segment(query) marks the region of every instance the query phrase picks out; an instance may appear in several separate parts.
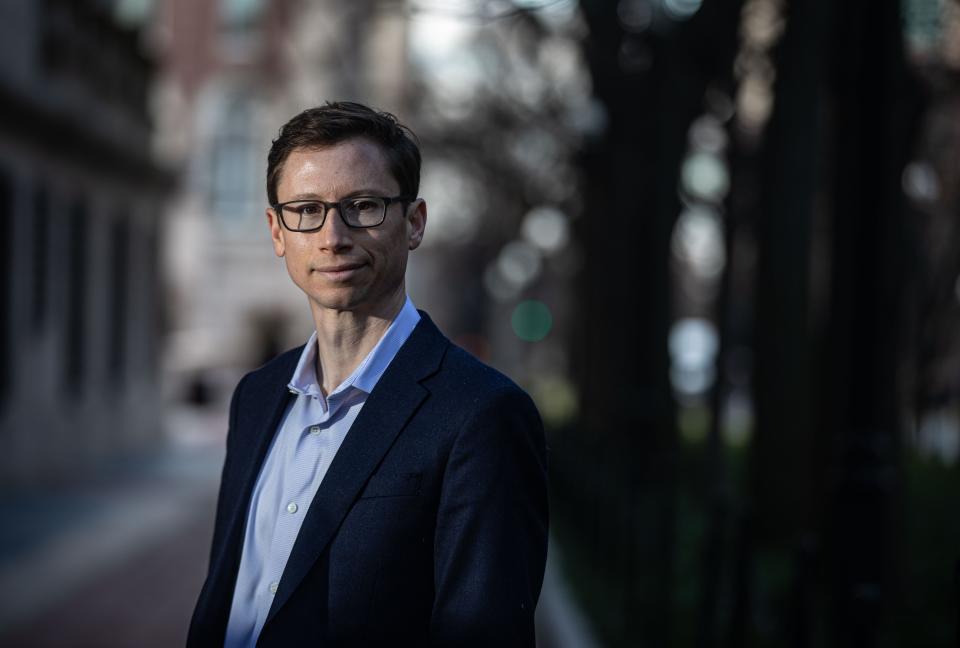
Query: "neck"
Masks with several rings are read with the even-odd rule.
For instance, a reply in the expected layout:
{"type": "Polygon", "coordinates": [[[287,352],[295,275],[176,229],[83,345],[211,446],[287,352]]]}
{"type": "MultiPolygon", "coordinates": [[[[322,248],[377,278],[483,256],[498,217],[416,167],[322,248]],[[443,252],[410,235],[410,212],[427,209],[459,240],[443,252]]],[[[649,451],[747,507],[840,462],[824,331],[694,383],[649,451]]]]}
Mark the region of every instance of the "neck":
{"type": "Polygon", "coordinates": [[[317,334],[317,377],[324,395],[329,394],[352,373],[382,337],[402,308],[406,299],[405,291],[401,290],[395,298],[377,310],[368,312],[326,309],[314,304],[313,313],[317,334]]]}

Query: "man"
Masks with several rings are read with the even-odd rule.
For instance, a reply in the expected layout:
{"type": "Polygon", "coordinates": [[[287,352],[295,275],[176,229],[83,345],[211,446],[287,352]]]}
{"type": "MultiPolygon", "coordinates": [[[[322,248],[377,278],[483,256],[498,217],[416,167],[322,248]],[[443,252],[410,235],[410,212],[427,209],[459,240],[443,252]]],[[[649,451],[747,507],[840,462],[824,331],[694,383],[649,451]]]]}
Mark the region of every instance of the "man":
{"type": "Polygon", "coordinates": [[[407,298],[404,278],[408,252],[421,245],[428,209],[418,196],[420,152],[394,116],[344,101],[304,111],[283,127],[268,156],[266,216],[276,254],[284,258],[290,278],[306,294],[316,329],[304,347],[287,352],[242,379],[234,392],[208,575],[194,612],[188,646],[315,646],[430,645],[534,646],[533,614],[543,578],[547,539],[545,445],[541,421],[529,397],[508,379],[451,343],[407,298]]]}

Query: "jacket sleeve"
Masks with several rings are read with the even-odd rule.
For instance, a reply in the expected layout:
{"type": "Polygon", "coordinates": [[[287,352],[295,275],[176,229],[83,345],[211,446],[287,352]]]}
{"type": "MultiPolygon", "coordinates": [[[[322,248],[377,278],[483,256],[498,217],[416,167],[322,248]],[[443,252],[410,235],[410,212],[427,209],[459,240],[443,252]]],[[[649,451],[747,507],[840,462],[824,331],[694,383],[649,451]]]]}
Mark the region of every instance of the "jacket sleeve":
{"type": "Polygon", "coordinates": [[[431,620],[431,641],[432,645],[483,646],[535,646],[534,613],[542,583],[546,557],[548,525],[548,505],[545,439],[541,420],[529,396],[512,385],[477,406],[454,438],[442,482],[434,541],[434,569],[435,597],[431,620]]]}
{"type": "Polygon", "coordinates": [[[224,465],[222,469],[216,509],[214,531],[211,546],[208,570],[212,567],[216,552],[223,541],[223,536],[227,522],[226,518],[230,503],[228,499],[230,467],[232,457],[231,444],[236,426],[237,411],[241,397],[241,392],[248,376],[244,376],[235,389],[231,399],[224,465]]]}
{"type": "Polygon", "coordinates": [[[188,648],[194,648],[222,644],[229,611],[230,593],[224,591],[223,586],[218,587],[212,578],[212,570],[217,558],[218,552],[222,550],[231,500],[236,494],[230,487],[231,463],[233,457],[232,442],[235,433],[241,392],[247,378],[243,378],[235,390],[231,401],[225,460],[222,472],[217,504],[214,531],[206,577],[192,615],[186,644],[188,648]]]}

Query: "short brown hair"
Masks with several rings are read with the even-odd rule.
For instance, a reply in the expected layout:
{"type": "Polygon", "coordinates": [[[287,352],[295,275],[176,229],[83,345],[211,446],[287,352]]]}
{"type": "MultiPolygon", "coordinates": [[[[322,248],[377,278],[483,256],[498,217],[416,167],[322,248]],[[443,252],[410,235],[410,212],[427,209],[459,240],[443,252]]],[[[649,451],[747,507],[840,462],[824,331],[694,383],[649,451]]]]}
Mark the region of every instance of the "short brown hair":
{"type": "Polygon", "coordinates": [[[421,158],[415,134],[390,113],[377,111],[360,103],[345,102],[331,102],[305,110],[291,119],[281,128],[277,139],[273,141],[268,157],[267,176],[267,194],[270,205],[277,204],[277,187],[284,163],[289,155],[296,149],[324,148],[354,137],[366,137],[381,147],[386,154],[390,170],[400,187],[402,196],[416,197],[419,189],[421,158]]]}

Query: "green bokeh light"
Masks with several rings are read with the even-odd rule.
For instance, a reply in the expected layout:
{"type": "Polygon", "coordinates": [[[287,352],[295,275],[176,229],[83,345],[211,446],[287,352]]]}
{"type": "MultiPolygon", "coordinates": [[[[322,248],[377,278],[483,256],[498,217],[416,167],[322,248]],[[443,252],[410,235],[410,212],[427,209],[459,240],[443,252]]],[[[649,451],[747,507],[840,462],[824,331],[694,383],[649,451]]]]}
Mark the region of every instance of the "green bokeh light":
{"type": "Polygon", "coordinates": [[[546,337],[552,328],[553,320],[549,307],[541,301],[535,300],[525,300],[517,305],[513,312],[511,319],[512,328],[517,336],[523,340],[531,342],[539,341],[546,337]]]}

